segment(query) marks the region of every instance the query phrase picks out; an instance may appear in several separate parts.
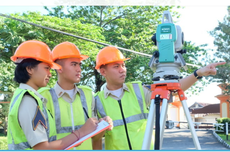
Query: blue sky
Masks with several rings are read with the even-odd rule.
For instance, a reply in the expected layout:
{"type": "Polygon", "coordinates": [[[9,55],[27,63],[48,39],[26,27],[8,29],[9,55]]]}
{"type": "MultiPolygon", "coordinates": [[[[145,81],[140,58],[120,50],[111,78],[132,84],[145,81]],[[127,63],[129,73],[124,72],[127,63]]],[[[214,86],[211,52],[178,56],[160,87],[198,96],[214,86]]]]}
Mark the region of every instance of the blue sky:
{"type": "MultiPolygon", "coordinates": [[[[208,31],[212,31],[218,24],[218,21],[222,21],[225,15],[227,15],[227,4],[226,6],[222,5],[214,6],[209,6],[189,5],[191,6],[186,6],[184,7],[186,8],[177,10],[181,15],[180,19],[173,20],[177,22],[176,24],[180,25],[185,35],[185,40],[187,41],[191,41],[197,45],[206,44],[208,44],[208,48],[212,49],[216,49],[215,48],[213,44],[214,39],[213,37],[209,35],[208,31]]],[[[203,89],[206,90],[202,92],[197,96],[193,96],[188,99],[188,105],[190,105],[195,102],[204,102],[217,103],[219,102],[214,96],[220,94],[221,90],[216,85],[218,84],[214,83],[203,89]],[[210,96],[211,93],[213,96],[210,96]]],[[[44,13],[48,12],[41,6],[0,6],[0,13],[8,14],[13,13],[20,12],[20,13],[28,11],[38,11],[44,13]]]]}

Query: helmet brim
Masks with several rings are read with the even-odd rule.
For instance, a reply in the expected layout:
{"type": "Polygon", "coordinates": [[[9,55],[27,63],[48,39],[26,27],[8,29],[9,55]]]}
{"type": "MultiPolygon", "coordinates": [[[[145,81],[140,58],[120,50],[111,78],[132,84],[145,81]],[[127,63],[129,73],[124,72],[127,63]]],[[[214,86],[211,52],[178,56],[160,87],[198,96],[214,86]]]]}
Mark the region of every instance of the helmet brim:
{"type": "Polygon", "coordinates": [[[60,58],[53,58],[53,60],[54,62],[59,59],[63,59],[72,58],[80,58],[81,61],[85,60],[90,57],[86,55],[79,55],[81,56],[77,55],[69,55],[67,56],[63,56],[60,58]]]}
{"type": "Polygon", "coordinates": [[[36,58],[28,56],[19,56],[21,57],[15,56],[11,56],[10,59],[14,62],[16,63],[17,59],[20,58],[22,59],[31,58],[36,60],[39,61],[49,64],[52,69],[61,69],[62,67],[58,64],[51,61],[53,60],[49,61],[39,58],[36,58]]]}
{"type": "Polygon", "coordinates": [[[100,66],[112,63],[117,62],[129,60],[131,58],[125,58],[123,59],[117,60],[109,62],[102,64],[96,66],[95,68],[97,71],[100,67],[100,66]]]}
{"type": "Polygon", "coordinates": [[[80,55],[81,62],[83,60],[85,60],[89,58],[89,56],[84,55],[80,55]]]}
{"type": "Polygon", "coordinates": [[[52,70],[53,69],[57,69],[57,70],[62,68],[61,65],[58,64],[53,62],[51,65],[52,70]]]}

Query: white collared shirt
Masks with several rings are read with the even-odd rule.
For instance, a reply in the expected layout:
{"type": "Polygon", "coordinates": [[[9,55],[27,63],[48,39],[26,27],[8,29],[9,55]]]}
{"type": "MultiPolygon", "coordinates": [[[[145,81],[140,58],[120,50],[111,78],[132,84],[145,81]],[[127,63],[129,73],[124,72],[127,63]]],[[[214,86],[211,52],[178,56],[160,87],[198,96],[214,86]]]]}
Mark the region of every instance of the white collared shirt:
{"type": "MultiPolygon", "coordinates": [[[[65,90],[60,87],[58,83],[56,83],[53,88],[54,88],[56,94],[58,98],[62,98],[61,97],[67,102],[70,103],[74,102],[75,98],[76,98],[76,94],[77,94],[81,95],[80,94],[79,88],[75,85],[74,84],[74,89],[73,98],[69,96],[68,91],[65,90]]],[[[93,91],[92,93],[92,103],[91,107],[92,113],[92,117],[96,117],[95,108],[95,100],[93,95],[93,91]]]]}
{"type": "MultiPolygon", "coordinates": [[[[18,119],[21,127],[25,135],[30,146],[33,147],[37,144],[46,141],[48,141],[46,130],[39,122],[39,124],[36,129],[37,130],[33,130],[33,127],[32,122],[36,112],[37,106],[38,106],[36,101],[32,96],[28,95],[24,95],[24,96],[19,107],[18,114],[18,119]]],[[[22,83],[20,83],[19,88],[21,89],[33,91],[35,94],[36,95],[42,100],[43,104],[47,104],[47,100],[34,89],[30,86],[26,84],[22,83]]]]}
{"type": "MultiPolygon", "coordinates": [[[[127,91],[129,92],[129,90],[126,84],[124,82],[122,88],[120,88],[121,90],[120,97],[118,97],[112,93],[114,92],[110,90],[106,87],[104,89],[104,97],[107,98],[109,96],[116,100],[121,100],[126,90],[127,91]]],[[[147,87],[143,86],[142,85],[143,89],[143,90],[145,98],[146,106],[148,107],[150,105],[151,101],[151,93],[152,95],[151,89],[150,91],[147,87]]]]}

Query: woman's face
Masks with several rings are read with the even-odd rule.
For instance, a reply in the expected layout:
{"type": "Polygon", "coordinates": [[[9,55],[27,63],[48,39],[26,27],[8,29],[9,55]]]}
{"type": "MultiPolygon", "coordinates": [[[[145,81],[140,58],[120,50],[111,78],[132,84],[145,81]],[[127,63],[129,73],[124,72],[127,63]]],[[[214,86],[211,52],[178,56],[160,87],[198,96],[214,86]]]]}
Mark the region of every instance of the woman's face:
{"type": "Polygon", "coordinates": [[[29,72],[30,77],[29,81],[26,83],[35,89],[36,90],[37,90],[41,87],[45,87],[48,83],[50,78],[51,78],[52,74],[51,76],[50,69],[51,69],[49,65],[47,63],[41,62],[43,63],[39,63],[35,68],[28,69],[27,67],[28,74],[29,72]]]}

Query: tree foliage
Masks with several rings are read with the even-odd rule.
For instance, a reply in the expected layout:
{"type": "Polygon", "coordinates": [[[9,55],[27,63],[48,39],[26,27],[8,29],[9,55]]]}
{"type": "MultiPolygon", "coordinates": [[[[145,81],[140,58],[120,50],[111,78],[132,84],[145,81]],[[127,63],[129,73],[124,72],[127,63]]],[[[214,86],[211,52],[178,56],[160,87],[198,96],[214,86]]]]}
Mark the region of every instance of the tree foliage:
{"type": "MultiPolygon", "coordinates": [[[[212,31],[209,33],[215,38],[214,43],[217,47],[217,50],[214,55],[215,58],[212,60],[217,61],[225,61],[226,63],[225,65],[218,67],[217,74],[215,77],[214,75],[215,81],[221,82],[225,84],[229,84],[230,82],[230,6],[228,6],[228,15],[225,16],[222,22],[219,22],[218,26],[212,31]]],[[[226,92],[224,92],[230,95],[230,85],[223,85],[227,88],[225,88],[226,92]]]]}
{"type": "MultiPolygon", "coordinates": [[[[13,82],[15,65],[10,59],[10,58],[14,53],[16,49],[23,41],[36,39],[45,42],[52,49],[56,45],[64,41],[68,41],[76,44],[83,54],[90,56],[90,59],[84,61],[82,75],[82,84],[87,84],[92,87],[94,87],[92,78],[94,75],[94,68],[91,62],[94,60],[98,50],[97,44],[85,41],[68,36],[48,30],[37,27],[14,20],[6,18],[0,17],[0,65],[1,63],[0,70],[0,90],[4,96],[2,101],[10,101],[13,91],[19,86],[14,80],[13,82]],[[10,92],[10,94],[7,93],[10,92]]],[[[10,14],[14,17],[45,26],[84,37],[92,38],[92,39],[104,42],[104,37],[101,33],[101,27],[95,26],[88,24],[83,24],[79,21],[66,18],[65,19],[57,18],[58,17],[42,16],[40,13],[29,12],[21,15],[19,14],[10,14]]],[[[0,124],[0,126],[6,124],[4,123],[8,112],[8,108],[9,104],[0,104],[0,121],[4,122],[0,124]]],[[[56,80],[56,75],[54,71],[52,71],[52,78],[48,85],[53,86],[56,80]]]]}
{"type": "MultiPolygon", "coordinates": [[[[171,10],[172,17],[178,19],[179,15],[176,11],[172,11],[173,7],[171,6],[108,6],[71,6],[67,7],[61,6],[56,7],[52,8],[45,7],[48,11],[48,15],[64,18],[79,19],[83,24],[89,23],[100,27],[103,29],[102,33],[109,44],[149,54],[152,54],[157,48],[153,44],[151,40],[152,35],[156,32],[157,25],[161,23],[162,15],[163,11],[167,10],[171,10]]],[[[138,80],[144,82],[142,83],[151,84],[153,80],[151,80],[153,73],[148,66],[150,58],[132,53],[122,51],[125,56],[132,59],[126,62],[127,69],[127,76],[126,81],[133,81],[138,80]]],[[[193,63],[201,65],[201,63],[196,60],[196,55],[200,53],[200,54],[205,53],[205,50],[191,44],[191,42],[184,43],[188,53],[185,55],[186,62],[193,63]]],[[[95,71],[95,78],[96,90],[99,90],[101,85],[106,81],[95,71]]],[[[189,73],[195,69],[193,67],[189,67],[189,73]]]]}
{"type": "MultiPolygon", "coordinates": [[[[169,6],[115,6],[72,6],[68,7],[60,6],[52,8],[45,7],[48,11],[48,15],[42,15],[39,13],[33,12],[29,12],[22,14],[11,14],[11,16],[31,22],[40,25],[83,37],[125,48],[148,54],[152,54],[157,48],[151,40],[152,35],[155,33],[157,25],[161,23],[162,14],[164,10],[172,10],[173,7],[169,6]]],[[[83,54],[90,56],[91,57],[83,62],[81,84],[87,85],[94,89],[94,91],[98,91],[105,81],[99,73],[94,69],[95,65],[95,58],[99,50],[104,47],[104,46],[65,35],[14,20],[2,17],[0,17],[0,72],[0,91],[4,91],[4,101],[9,101],[12,93],[19,85],[13,81],[15,64],[9,59],[14,53],[19,44],[27,40],[35,39],[45,42],[51,49],[58,44],[65,41],[68,41],[76,44],[83,54]],[[10,92],[11,94],[7,94],[6,92],[10,92]]],[[[141,56],[133,53],[122,51],[125,56],[132,59],[126,62],[127,70],[127,77],[126,81],[134,81],[139,80],[146,84],[151,84],[153,80],[151,80],[153,73],[148,66],[150,58],[145,56],[141,56]]],[[[207,55],[207,52],[204,48],[196,46],[190,42],[185,42],[184,47],[187,51],[187,53],[183,55],[187,63],[201,65],[206,63],[205,57],[202,62],[197,60],[197,55],[207,55]]],[[[54,71],[52,71],[52,78],[48,85],[53,86],[56,80],[56,75],[54,71]]],[[[189,66],[188,72],[184,72],[185,75],[194,71],[195,67],[189,66]]],[[[180,16],[177,12],[172,12],[173,19],[180,16]]],[[[6,114],[8,107],[4,106],[3,108],[6,114]]]]}
{"type": "MultiPolygon", "coordinates": [[[[35,39],[45,42],[52,49],[56,45],[62,42],[67,41],[71,42],[77,45],[83,54],[90,56],[90,59],[85,61],[83,65],[82,80],[81,84],[92,84],[92,79],[90,83],[90,77],[94,76],[93,75],[93,67],[91,63],[95,58],[98,51],[97,44],[85,41],[72,37],[41,28],[10,19],[5,18],[1,18],[0,26],[1,24],[0,33],[0,44],[1,48],[0,53],[1,58],[0,61],[2,66],[0,67],[2,71],[0,77],[0,90],[13,92],[17,85],[14,83],[12,83],[14,70],[15,66],[10,60],[10,58],[14,53],[19,44],[23,42],[23,41],[35,39]]],[[[31,12],[22,15],[16,14],[12,15],[17,18],[26,20],[34,23],[52,28],[63,31],[68,33],[72,33],[84,37],[89,37],[99,41],[104,41],[104,37],[101,33],[101,28],[99,27],[88,24],[82,24],[78,21],[69,19],[67,18],[63,19],[55,17],[43,16],[38,13],[31,12]]],[[[52,85],[54,83],[55,79],[49,83],[52,85]]]]}
{"type": "MultiPolygon", "coordinates": [[[[38,13],[31,12],[24,14],[14,14],[13,16],[41,25],[49,27],[69,33],[100,41],[141,52],[152,54],[157,48],[153,44],[150,37],[155,33],[157,25],[161,23],[162,13],[165,10],[170,10],[174,7],[164,6],[166,7],[158,6],[110,6],[71,6],[66,8],[63,6],[59,6],[50,9],[46,7],[49,12],[47,16],[42,15],[38,13]]],[[[95,88],[96,92],[105,81],[99,73],[94,69],[95,65],[95,58],[98,51],[105,46],[103,46],[78,39],[58,33],[9,19],[1,18],[0,40],[1,56],[3,56],[4,64],[9,64],[11,71],[7,71],[6,66],[3,67],[6,72],[11,73],[13,72],[14,66],[10,59],[18,45],[25,40],[34,39],[40,40],[48,44],[51,49],[60,42],[67,41],[73,42],[79,47],[83,54],[89,55],[91,57],[83,63],[83,76],[81,84],[86,84],[93,88],[95,88]]],[[[126,57],[132,58],[126,64],[128,70],[126,81],[132,81],[139,80],[150,85],[152,82],[151,78],[153,73],[148,66],[150,58],[132,53],[123,51],[126,57]]],[[[201,49],[190,42],[186,42],[185,47],[188,53],[184,55],[186,63],[202,64],[196,60],[196,54],[205,54],[205,49],[201,49]]],[[[16,84],[7,82],[8,78],[12,82],[13,76],[10,76],[4,73],[1,77],[1,82],[9,83],[9,84],[4,84],[0,89],[5,91],[13,91],[13,86],[10,90],[10,85],[14,86],[16,84]],[[7,86],[4,90],[3,86],[7,86]]],[[[172,12],[173,17],[179,17],[178,12],[172,12]]],[[[195,68],[189,67],[189,74],[195,68]]],[[[52,79],[50,83],[52,85],[56,79],[52,79]]]]}

